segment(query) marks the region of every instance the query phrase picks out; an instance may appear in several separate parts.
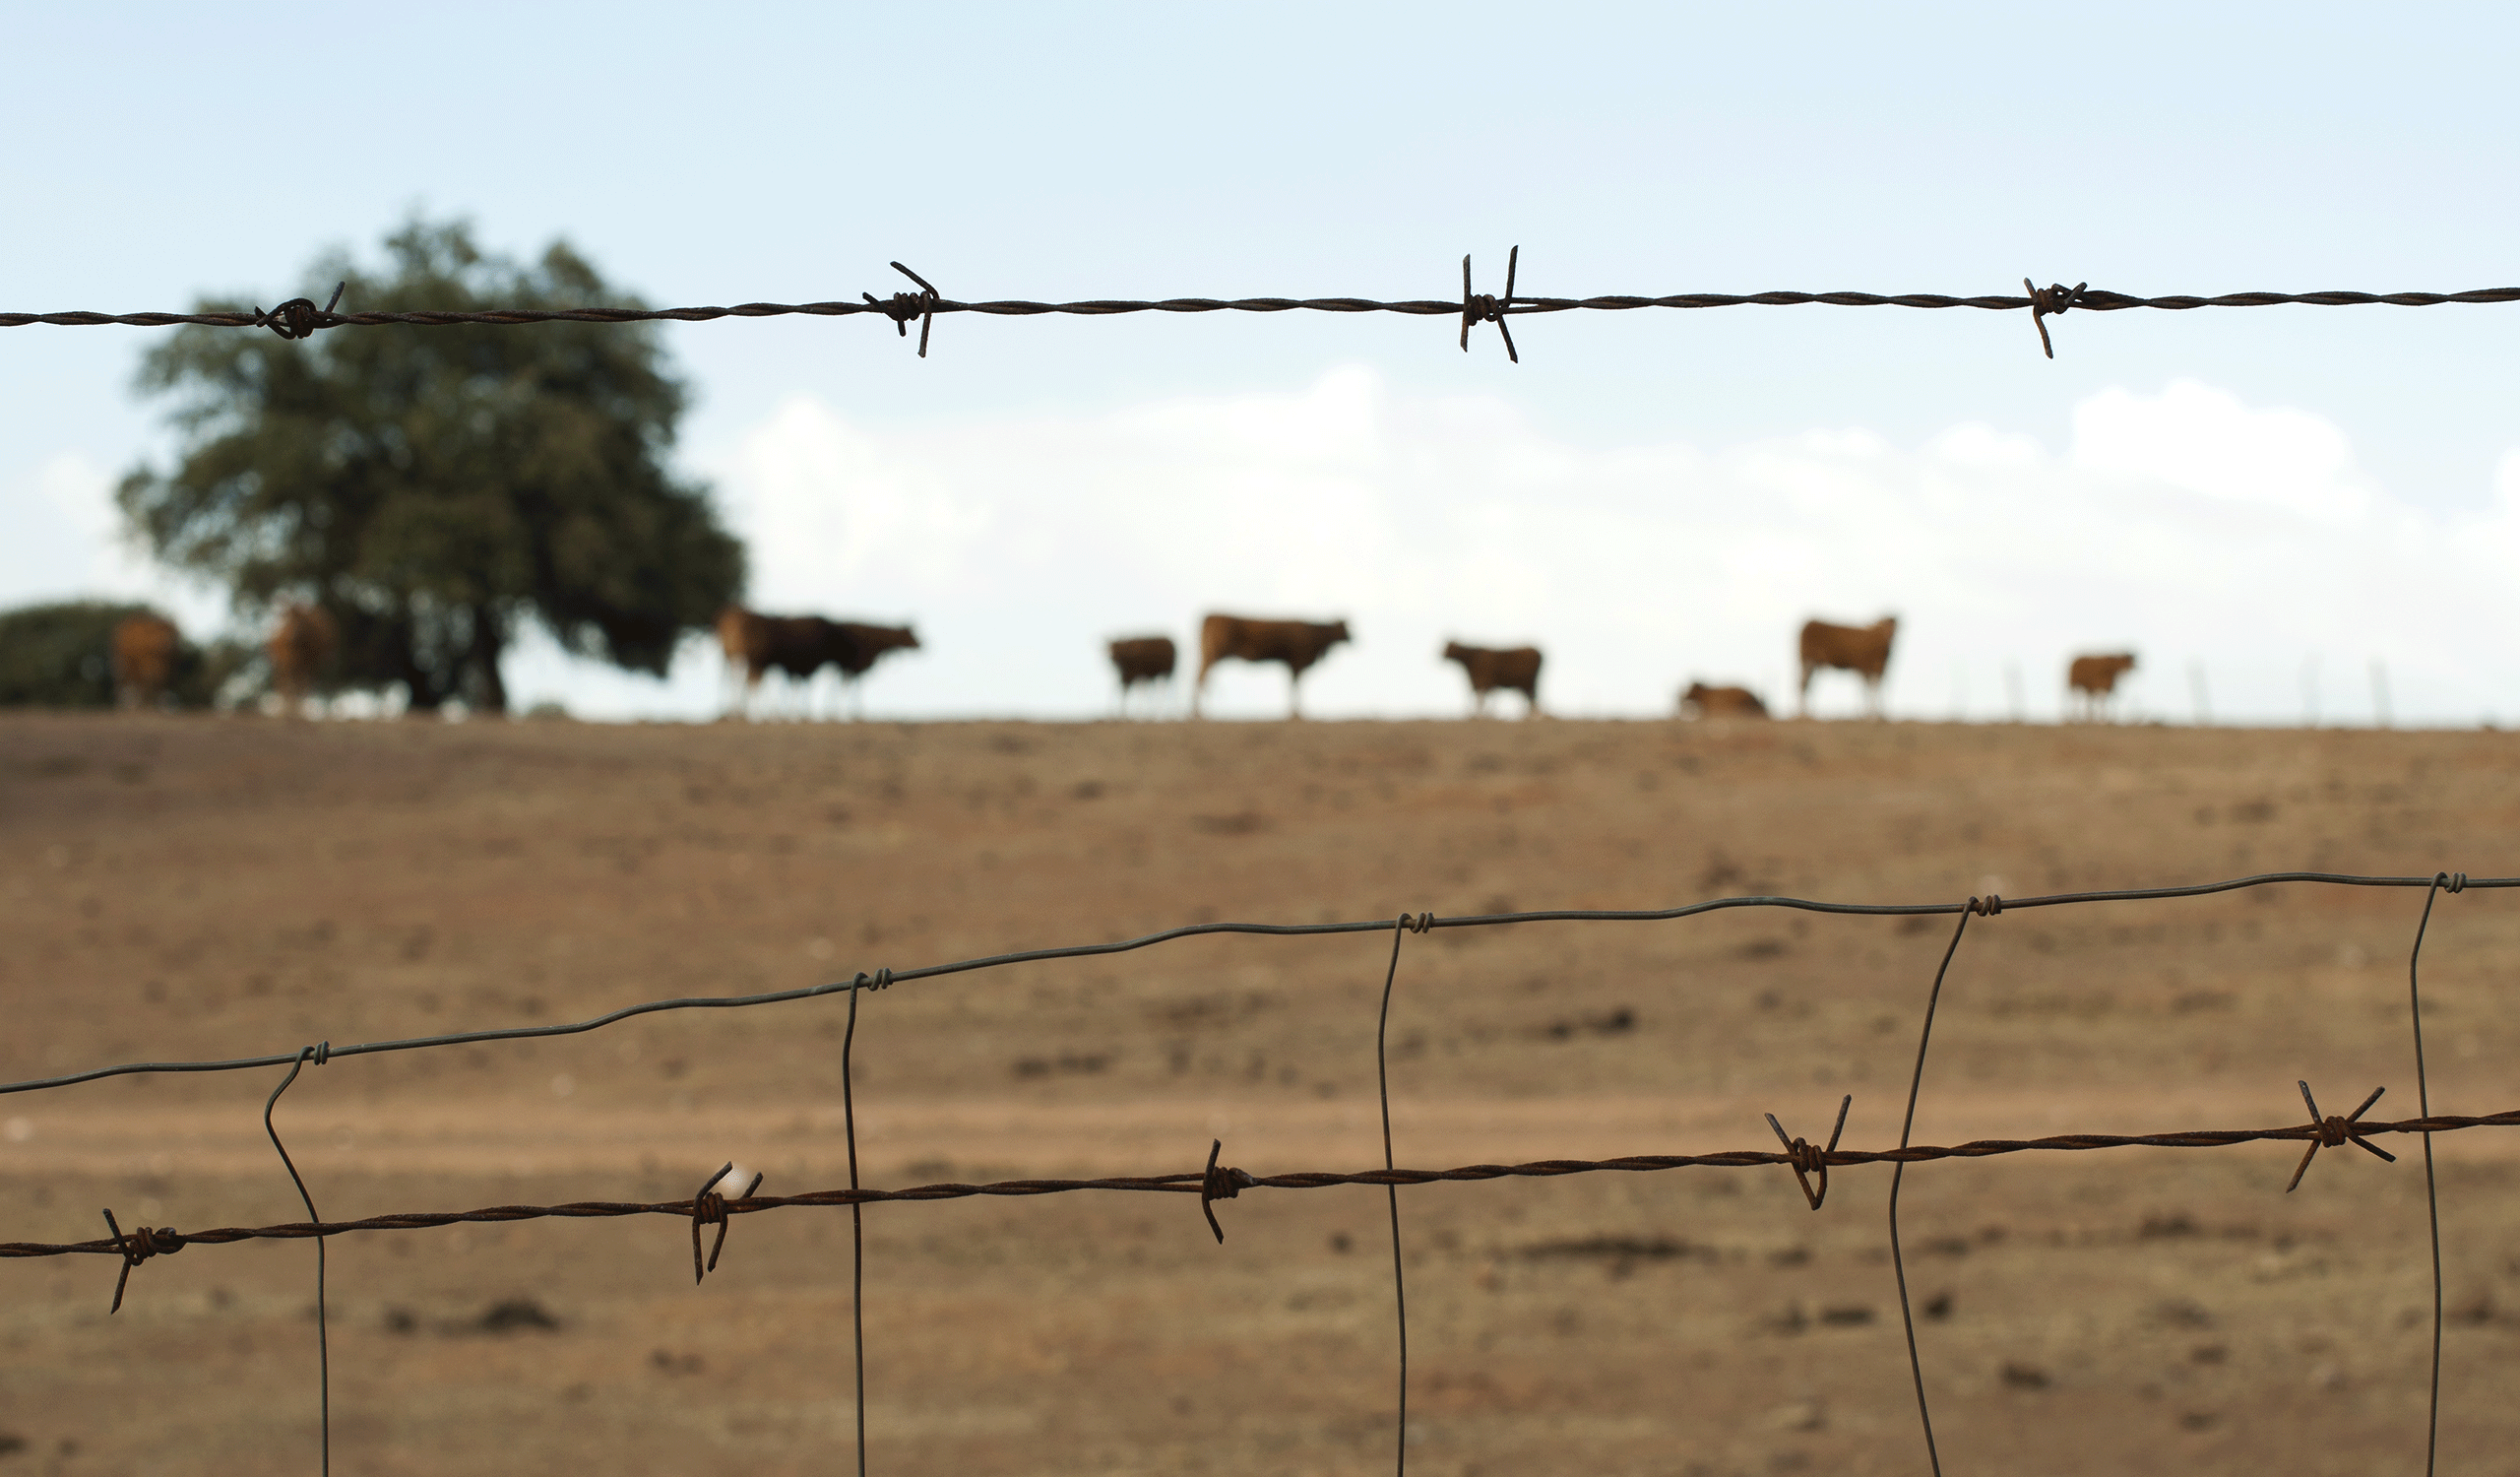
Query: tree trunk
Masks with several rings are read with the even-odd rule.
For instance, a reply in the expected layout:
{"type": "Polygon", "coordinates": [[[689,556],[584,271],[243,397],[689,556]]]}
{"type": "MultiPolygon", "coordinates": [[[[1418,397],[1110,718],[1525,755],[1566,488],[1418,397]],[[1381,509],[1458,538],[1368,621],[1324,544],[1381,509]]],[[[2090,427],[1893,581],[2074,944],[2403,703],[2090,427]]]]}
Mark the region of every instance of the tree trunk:
{"type": "Polygon", "coordinates": [[[509,706],[500,667],[500,659],[504,645],[503,624],[494,609],[486,606],[475,606],[472,611],[472,636],[468,662],[476,675],[480,697],[478,707],[486,713],[505,714],[509,706]]]}

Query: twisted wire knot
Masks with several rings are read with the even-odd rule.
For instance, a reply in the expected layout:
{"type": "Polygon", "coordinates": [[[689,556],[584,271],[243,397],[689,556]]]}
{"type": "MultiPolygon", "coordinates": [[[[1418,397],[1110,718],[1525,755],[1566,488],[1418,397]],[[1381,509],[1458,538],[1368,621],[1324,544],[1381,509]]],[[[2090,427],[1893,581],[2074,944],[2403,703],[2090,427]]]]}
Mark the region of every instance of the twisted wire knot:
{"type": "Polygon", "coordinates": [[[1974,897],[1970,899],[1968,910],[1972,914],[1988,917],[1998,916],[2003,910],[2003,901],[1999,895],[1990,894],[1983,898],[1974,897]]]}
{"type": "Polygon", "coordinates": [[[1460,348],[1467,353],[1469,334],[1474,323],[1496,322],[1512,362],[1519,363],[1519,356],[1505,319],[1513,310],[1515,279],[1518,265],[1519,249],[1517,244],[1509,254],[1508,280],[1503,297],[1473,291],[1470,255],[1463,258],[1463,289],[1460,348]]]}
{"type": "Polygon", "coordinates": [[[1238,1198],[1239,1188],[1251,1187],[1256,1183],[1253,1177],[1238,1168],[1221,1167],[1218,1162],[1221,1152],[1221,1139],[1212,1140],[1212,1149],[1202,1178],[1200,1194],[1203,1213],[1219,1245],[1225,1240],[1222,1229],[1213,1211],[1213,1202],[1217,1200],[1238,1198]]]}
{"type": "Polygon", "coordinates": [[[1430,929],[1434,920],[1434,915],[1422,912],[1413,916],[1405,912],[1398,919],[1398,928],[1404,931],[1422,934],[1430,929]]]}
{"type": "Polygon", "coordinates": [[[2308,1126],[2314,1134],[2287,1188],[2287,1194],[2296,1188],[2320,1147],[2338,1147],[2350,1142],[2386,1162],[2395,1163],[2396,1155],[2378,1147],[2360,1134],[2356,1126],[2362,1117],[2384,1093],[2385,1087],[2376,1088],[2352,1114],[2344,1116],[2321,1116],[2305,1080],[2298,1083],[2312,1120],[2308,1126]]]}
{"type": "Polygon", "coordinates": [[[334,310],[346,289],[346,282],[339,285],[326,305],[319,310],[309,298],[301,297],[286,300],[268,312],[256,306],[254,318],[255,325],[269,328],[284,340],[301,340],[311,337],[315,331],[338,325],[334,310]]]}
{"type": "MultiPolygon", "coordinates": [[[[701,1281],[705,1271],[714,1271],[724,1243],[727,1227],[727,1198],[715,1188],[734,1168],[730,1161],[704,1183],[693,1198],[691,1232],[695,1284],[701,1281]],[[704,1264],[700,1248],[701,1230],[704,1224],[718,1226],[718,1233],[704,1264]]],[[[757,1172],[751,1183],[735,1199],[749,1198],[765,1178],[757,1172]]]]}
{"type": "Polygon", "coordinates": [[[2030,279],[2024,278],[2023,283],[2046,357],[2053,359],[2052,344],[2044,322],[2046,315],[2060,315],[2076,305],[2088,286],[2087,281],[2069,289],[2055,283],[2045,289],[2036,288],[2030,279]]]}
{"type": "Polygon", "coordinates": [[[2463,892],[2468,884],[2468,875],[2462,871],[2453,873],[2436,873],[2435,885],[2443,888],[2446,892],[2454,895],[2463,892]]]}
{"type": "Polygon", "coordinates": [[[170,1228],[136,1227],[130,1234],[123,1232],[109,1208],[102,1212],[123,1261],[109,1313],[118,1313],[131,1270],[154,1255],[178,1253],[187,1244],[181,1235],[170,1228]]]}
{"type": "Polygon", "coordinates": [[[330,1053],[329,1041],[323,1041],[310,1048],[302,1049],[301,1059],[319,1066],[328,1063],[330,1053]]]}
{"type": "Polygon", "coordinates": [[[861,290],[863,299],[895,323],[898,337],[907,337],[907,324],[914,318],[921,323],[921,336],[917,356],[926,357],[933,313],[940,297],[935,288],[924,279],[898,261],[889,264],[918,285],[920,292],[898,291],[883,299],[861,290]]]}
{"type": "Polygon", "coordinates": [[[886,966],[875,971],[871,975],[863,971],[857,972],[852,983],[852,990],[881,991],[889,988],[893,982],[893,972],[886,966]]]}
{"type": "Polygon", "coordinates": [[[1828,1155],[1836,1150],[1852,1102],[1851,1094],[1845,1096],[1826,1148],[1817,1148],[1798,1136],[1790,1138],[1773,1114],[1766,1115],[1766,1120],[1785,1149],[1786,1163],[1792,1168],[1811,1209],[1815,1211],[1822,1207],[1828,1188],[1828,1155]],[[1817,1178],[1816,1189],[1812,1178],[1815,1174],[1817,1178]]]}

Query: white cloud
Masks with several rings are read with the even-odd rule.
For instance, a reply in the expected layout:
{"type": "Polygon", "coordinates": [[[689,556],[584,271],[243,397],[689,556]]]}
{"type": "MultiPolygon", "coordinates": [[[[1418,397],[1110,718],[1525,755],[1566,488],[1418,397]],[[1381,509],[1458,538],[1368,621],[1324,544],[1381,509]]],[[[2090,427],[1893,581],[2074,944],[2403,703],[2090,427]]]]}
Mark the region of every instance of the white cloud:
{"type": "Polygon", "coordinates": [[[2370,509],[2374,491],[2356,466],[2344,431],[2322,417],[2292,408],[2249,409],[2230,393],[2189,380],[2177,380],[2151,397],[2112,387],[2086,400],[2074,411],[2071,462],[2080,469],[2162,482],[2214,497],[2266,506],[2338,523],[2349,522],[2370,509]]]}

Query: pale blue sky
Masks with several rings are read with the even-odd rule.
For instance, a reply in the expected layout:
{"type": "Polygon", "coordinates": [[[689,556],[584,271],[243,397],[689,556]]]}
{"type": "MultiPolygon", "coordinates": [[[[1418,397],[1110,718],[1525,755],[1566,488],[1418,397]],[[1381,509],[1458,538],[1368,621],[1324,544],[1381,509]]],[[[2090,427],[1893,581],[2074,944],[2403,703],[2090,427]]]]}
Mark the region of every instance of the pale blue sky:
{"type": "MultiPolygon", "coordinates": [[[[957,296],[1450,295],[1466,250],[1491,291],[1519,242],[1525,290],[1556,294],[1776,289],[2007,292],[2026,275],[2137,292],[2488,287],[2518,281],[2511,66],[2520,26],[2503,8],[2196,7],[1558,7],[756,8],[729,22],[683,7],[439,7],[385,16],[286,6],[133,7],[117,19],[21,6],[0,23],[15,69],[0,101],[10,226],[0,246],[0,307],[176,309],[206,290],[281,299],[325,247],[366,249],[411,207],[472,217],[488,242],[522,253],[563,233],[651,302],[794,300],[891,291],[897,256],[957,296]]],[[[1973,585],[1786,588],[1775,605],[1858,616],[1895,605],[1919,643],[1894,674],[1894,701],[1919,714],[1996,704],[2004,662],[2024,665],[2044,705],[2064,646],[2147,639],[2154,708],[2185,711],[2184,663],[2204,660],[2268,716],[2298,717],[2302,669],[2406,668],[2400,711],[2469,722],[2520,677],[2485,631],[2473,652],[2426,653],[2425,548],[2473,548],[2510,450],[2520,307],[2070,314],[2047,362],[2025,315],[1813,308],[1556,316],[1516,325],[1524,363],[1508,366],[1490,329],[1461,355],[1447,321],[1316,316],[944,321],[923,363],[878,320],[724,322],[666,331],[698,393],[684,457],[759,520],[765,437],[800,405],[883,448],[897,482],[968,512],[967,564],[911,580],[921,547],[858,548],[855,577],[826,590],[792,571],[764,594],[927,623],[930,652],[879,674],[869,699],[905,711],[1092,711],[1103,698],[1093,641],[1127,624],[1185,628],[1203,596],[1105,570],[1092,593],[988,535],[1063,514],[1024,485],[1024,428],[1110,426],[1153,406],[1327,405],[1318,388],[1363,374],[1402,422],[1469,405],[1551,454],[1580,460],[1682,446],[1716,459],[1816,433],[1862,432],[1913,458],[1964,425],[2026,439],[2058,465],[2123,464],[2075,440],[2088,409],[2194,383],[2254,415],[2297,414],[2343,436],[2343,479],[2425,531],[2352,595],[2295,585],[2226,546],[2267,626],[2173,645],[2207,620],[2215,548],[2140,589],[2059,547],[2011,551],[2078,607],[2025,616],[1973,585]],[[2402,615],[2403,628],[2321,646],[2289,633],[2285,603],[2402,615]],[[1049,611],[1005,640],[954,612],[963,607],[1049,611]],[[920,447],[999,446],[998,467],[925,468],[920,447]]],[[[150,329],[0,330],[0,604],[134,581],[102,552],[92,490],[156,446],[153,415],[127,389],[150,329]]],[[[1652,617],[1604,608],[1573,553],[1528,577],[1560,594],[1488,617],[1471,584],[1441,598],[1294,578],[1215,588],[1393,613],[1319,675],[1330,711],[1450,711],[1459,697],[1420,649],[1443,629],[1565,642],[1652,617]]],[[[1789,630],[1656,632],[1669,670],[1578,681],[1575,707],[1655,712],[1693,670],[1777,682],[1789,630]]],[[[525,680],[613,713],[704,710],[713,666],[662,688],[574,673],[529,654],[525,680]]],[[[1593,497],[1595,482],[1505,482],[1480,493],[1498,517],[1593,497]]],[[[1443,520],[1441,489],[1403,493],[1348,472],[1358,507],[1443,520]]],[[[1805,517],[1803,570],[1862,555],[1805,517]]],[[[784,505],[822,496],[846,519],[855,482],[788,483],[784,505]]],[[[2483,572],[2462,624],[2496,617],[2483,572]]],[[[2003,546],[1983,511],[1952,536],[2003,546]]],[[[1281,688],[1254,679],[1236,700],[1264,712],[1281,688]]],[[[1314,534],[1341,537],[1331,491],[1314,534]]],[[[1283,497],[1283,467],[1249,485],[1283,497]]]]}

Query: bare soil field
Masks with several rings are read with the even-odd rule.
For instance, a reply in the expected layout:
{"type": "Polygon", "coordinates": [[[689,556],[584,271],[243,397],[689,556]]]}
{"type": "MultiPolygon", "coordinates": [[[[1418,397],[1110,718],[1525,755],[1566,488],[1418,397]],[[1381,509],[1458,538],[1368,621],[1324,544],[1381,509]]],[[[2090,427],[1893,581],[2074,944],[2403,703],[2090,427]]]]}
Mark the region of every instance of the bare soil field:
{"type": "MultiPolygon", "coordinates": [[[[2271,869],[2520,874],[2520,738],[2489,733],[1553,722],[625,727],[20,716],[0,720],[0,1078],[577,1018],[649,998],[763,991],[1199,921],[1306,922],[1563,907],[1653,908],[1737,893],[1894,903],[2199,881],[2271,869]]],[[[2108,1151],[1922,1164],[1905,1175],[1902,1225],[1925,1385],[1948,1473],[2419,1471],[2432,1320],[2421,1141],[2326,1151],[2290,1195],[2291,1145],[2108,1151]]],[[[1398,1193],[1411,1344],[1407,1466],[1422,1474],[1921,1472],[1927,1467],[1887,1245],[1887,1168],[1843,1168],[1816,1214],[1783,1166],[1419,1186],[1398,1193]]],[[[873,1471],[1311,1473],[1388,1470],[1401,1436],[1390,1217],[1383,1189],[1253,1190],[1219,1206],[1220,1247],[1189,1196],[1108,1192],[875,1205],[865,1210],[868,1448],[873,1471]]],[[[797,1208],[735,1218],[719,1270],[693,1285],[688,1223],[662,1216],[346,1234],[328,1242],[333,1457],[342,1472],[833,1472],[853,1459],[849,1211],[797,1208]]],[[[1389,1030],[1394,1149],[1408,1168],[1774,1147],[1763,1113],[1816,1142],[1848,1093],[1847,1147],[1896,1144],[1928,991],[1952,923],[1740,910],[1670,922],[1442,930],[1402,942],[1389,1030]]],[[[1390,934],[1228,937],[907,983],[861,1000],[853,1079],[868,1185],[1196,1171],[1210,1148],[1253,1174],[1380,1167],[1375,1034],[1390,934]]],[[[2302,1078],[2329,1112],[2418,1113],[2406,966],[2424,892],[2279,886],[2201,899],[2016,911],[1972,923],[1945,984],[1915,1127],[1916,1142],[2299,1124],[2302,1078]]],[[[658,1013],[577,1037],[339,1059],[304,1072],[275,1116],[326,1219],[522,1202],[681,1198],[729,1158],[782,1193],[843,1186],[839,995],[760,1008],[658,1013]]],[[[0,1260],[0,1473],[312,1470],[319,1418],[311,1243],[193,1247],[140,1265],[115,1316],[110,1257],[0,1260]]],[[[103,1221],[195,1229],[304,1217],[261,1125],[273,1070],[129,1077],[0,1099],[0,1241],[82,1241],[103,1221]]],[[[2489,1127],[2436,1137],[2447,1295],[2441,1471],[2520,1473],[2520,1134],[2489,1127]]],[[[2520,1107],[2520,895],[2474,891],[2439,900],[2425,952],[2426,1038],[2436,1113],[2520,1107]]]]}

